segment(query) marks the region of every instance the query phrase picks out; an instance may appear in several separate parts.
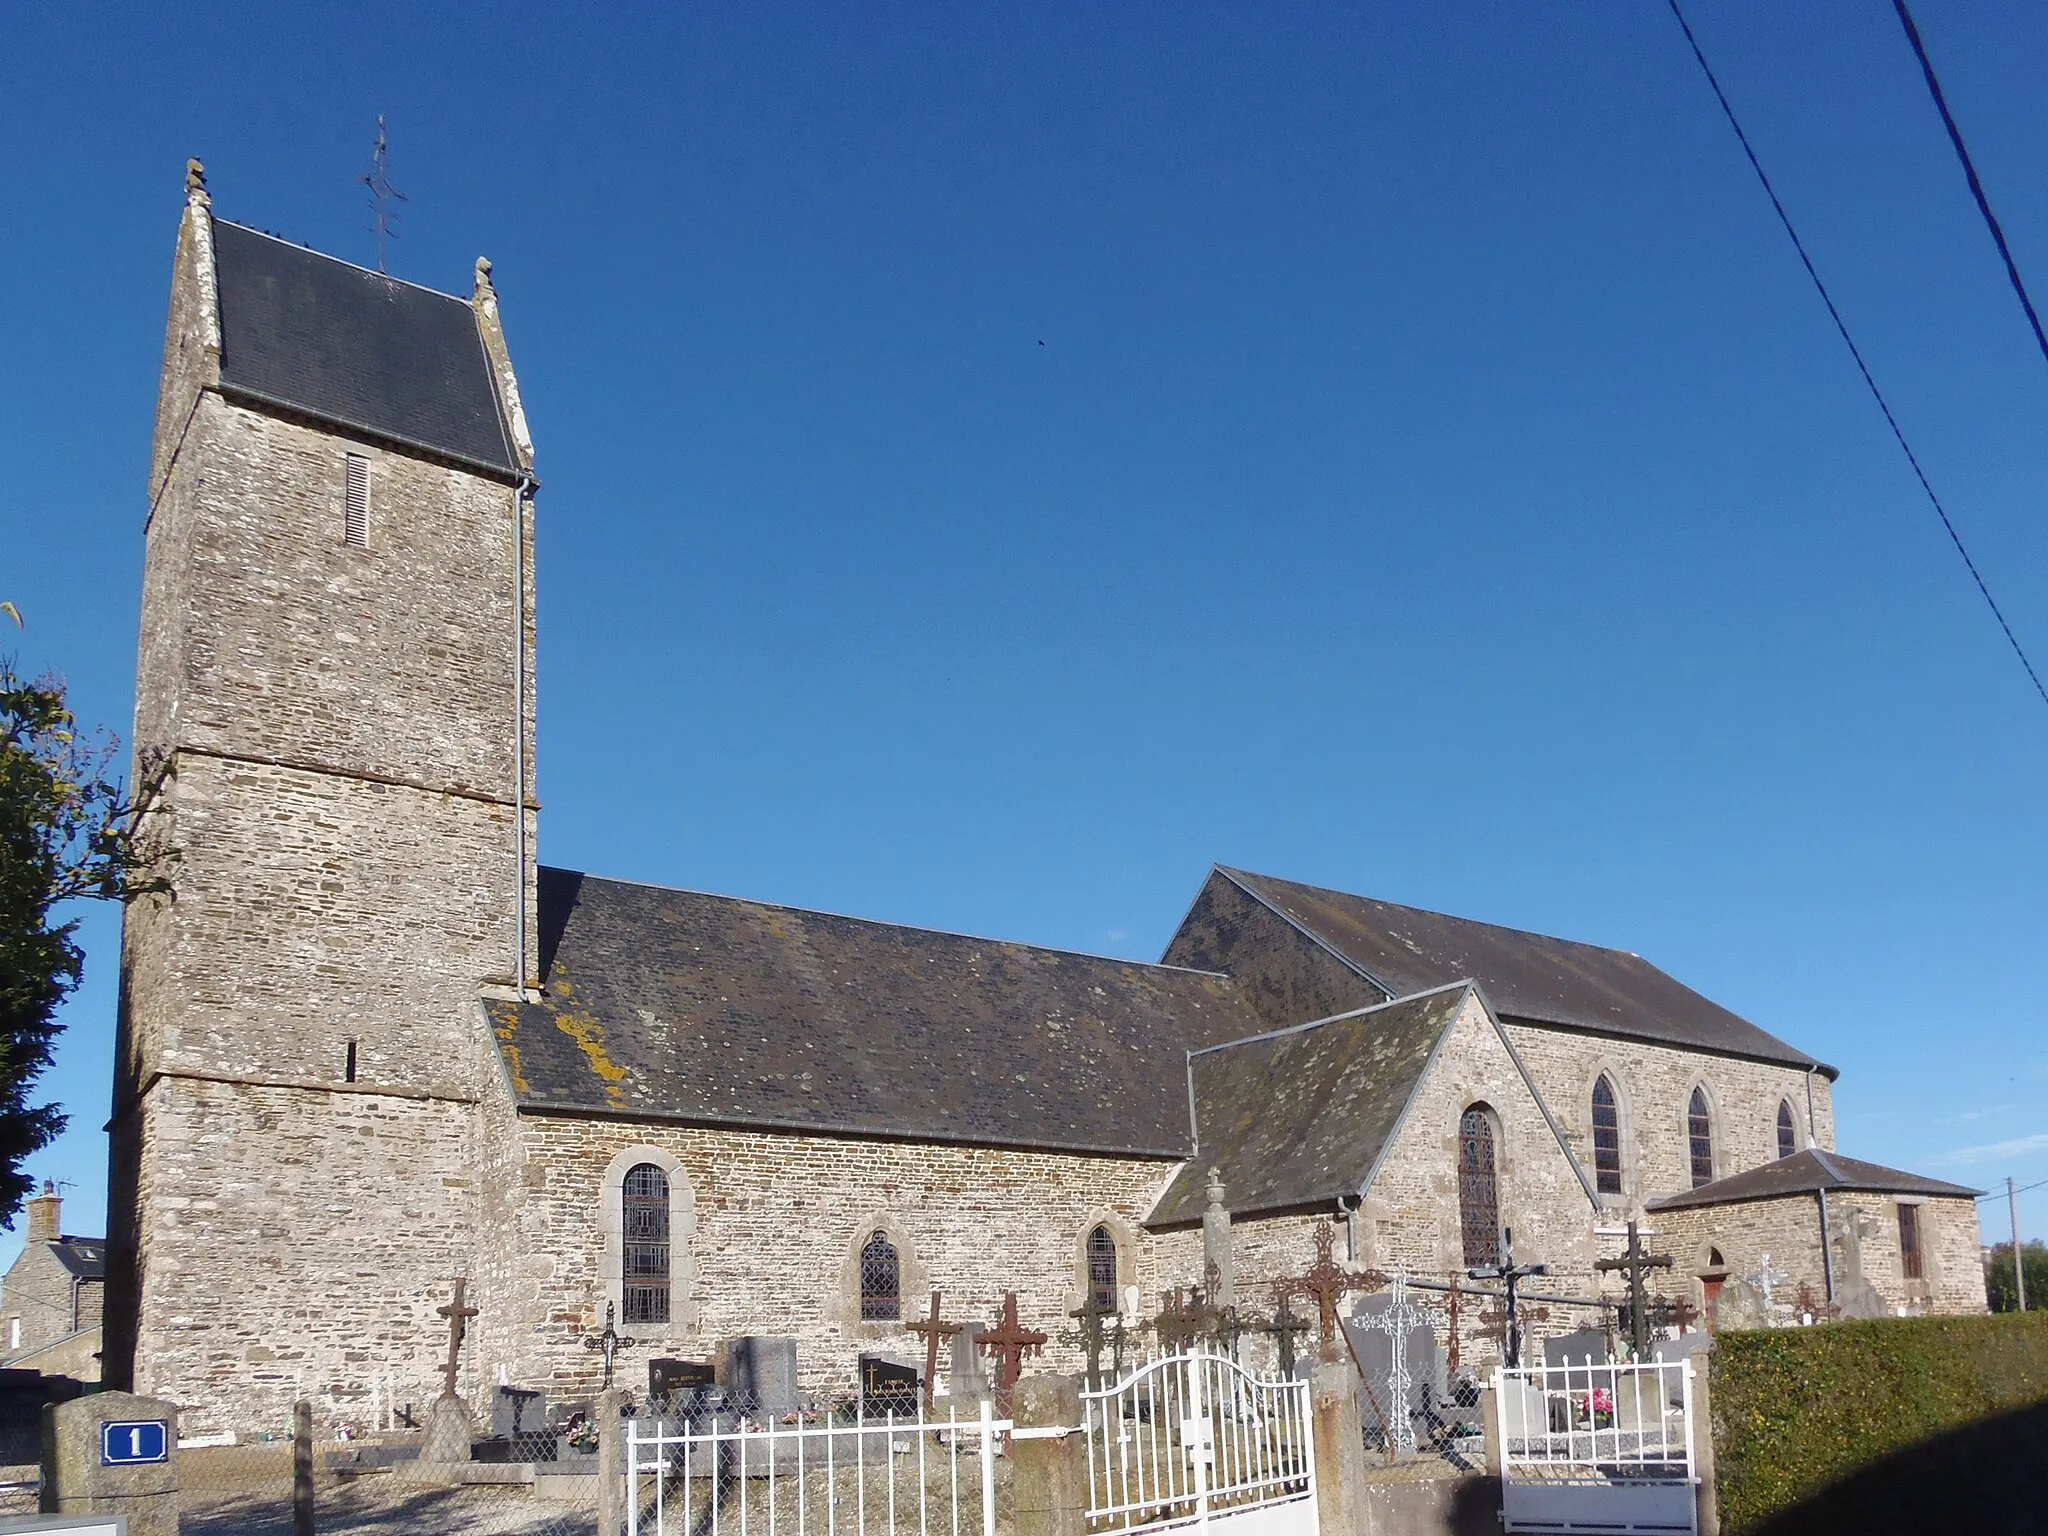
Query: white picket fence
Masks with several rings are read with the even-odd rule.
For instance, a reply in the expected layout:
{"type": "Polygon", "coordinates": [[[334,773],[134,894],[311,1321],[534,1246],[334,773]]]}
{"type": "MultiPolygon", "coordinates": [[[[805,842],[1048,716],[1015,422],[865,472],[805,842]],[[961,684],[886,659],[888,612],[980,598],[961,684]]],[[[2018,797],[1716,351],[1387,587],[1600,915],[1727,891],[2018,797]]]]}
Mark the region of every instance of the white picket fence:
{"type": "Polygon", "coordinates": [[[1150,1361],[1114,1385],[1082,1394],[1088,1466],[1088,1521],[1092,1530],[1126,1532],[1178,1526],[1229,1525],[1233,1536],[1308,1536],[1316,1527],[1316,1489],[1309,1387],[1306,1382],[1254,1375],[1224,1355],[1199,1351],[1150,1361]]]}
{"type": "Polygon", "coordinates": [[[1508,1531],[1678,1533],[1697,1536],[1697,1472],[1692,1368],[1689,1360],[1619,1364],[1586,1363],[1498,1370],[1495,1378],[1505,1527],[1508,1531]]]}

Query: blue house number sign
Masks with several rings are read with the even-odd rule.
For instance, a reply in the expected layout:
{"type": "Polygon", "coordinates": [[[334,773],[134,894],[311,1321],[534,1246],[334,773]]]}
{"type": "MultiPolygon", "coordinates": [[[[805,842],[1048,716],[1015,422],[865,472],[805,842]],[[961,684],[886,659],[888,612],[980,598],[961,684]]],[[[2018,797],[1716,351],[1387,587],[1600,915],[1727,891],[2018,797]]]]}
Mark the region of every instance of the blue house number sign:
{"type": "Polygon", "coordinates": [[[169,1453],[167,1420],[142,1420],[138,1421],[108,1421],[102,1424],[102,1465],[110,1467],[140,1465],[167,1462],[169,1453]]]}

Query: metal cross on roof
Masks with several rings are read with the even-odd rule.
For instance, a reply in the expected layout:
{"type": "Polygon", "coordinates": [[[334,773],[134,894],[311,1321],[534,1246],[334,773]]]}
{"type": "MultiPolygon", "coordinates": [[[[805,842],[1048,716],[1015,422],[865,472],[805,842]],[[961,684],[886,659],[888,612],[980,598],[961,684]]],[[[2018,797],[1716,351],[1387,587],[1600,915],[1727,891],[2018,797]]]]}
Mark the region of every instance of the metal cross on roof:
{"type": "Polygon", "coordinates": [[[456,1277],[453,1282],[453,1292],[451,1302],[438,1308],[436,1314],[448,1319],[449,1329],[448,1352],[446,1361],[441,1368],[445,1383],[445,1395],[452,1397],[457,1395],[457,1380],[460,1350],[466,1336],[467,1320],[480,1314],[477,1308],[465,1305],[466,1277],[456,1277]]]}
{"type": "Polygon", "coordinates": [[[1342,1295],[1352,1292],[1370,1293],[1385,1289],[1389,1278],[1379,1270],[1349,1271],[1336,1264],[1333,1256],[1334,1230],[1328,1222],[1318,1222],[1315,1229],[1316,1262],[1302,1275],[1275,1282],[1275,1296],[1283,1300],[1291,1296],[1313,1297],[1317,1303],[1320,1351],[1325,1360],[1337,1359],[1336,1347],[1339,1336],[1337,1306],[1342,1295]]]}
{"type": "Polygon", "coordinates": [[[1626,1225],[1627,1247],[1623,1258],[1596,1260],[1595,1269],[1601,1272],[1625,1272],[1628,1286],[1627,1312],[1632,1349],[1635,1359],[1644,1359],[1649,1351],[1649,1322],[1644,1277],[1648,1270],[1673,1267],[1672,1256],[1645,1253],[1641,1247],[1637,1221],[1629,1220],[1626,1225]]]}
{"type": "Polygon", "coordinates": [[[980,1333],[976,1341],[980,1351],[997,1359],[996,1401],[1000,1412],[1006,1417],[1010,1412],[1012,1390],[1020,1376],[1023,1358],[1040,1353],[1047,1340],[1046,1334],[1023,1328],[1018,1317],[1016,1293],[1006,1291],[998,1326],[980,1333]]]}
{"type": "Polygon", "coordinates": [[[907,1329],[921,1337],[925,1343],[926,1357],[923,1402],[928,1414],[933,1405],[938,1353],[942,1340],[949,1340],[961,1333],[963,1325],[941,1321],[941,1292],[933,1290],[930,1296],[930,1310],[927,1318],[909,1323],[907,1329]]]}

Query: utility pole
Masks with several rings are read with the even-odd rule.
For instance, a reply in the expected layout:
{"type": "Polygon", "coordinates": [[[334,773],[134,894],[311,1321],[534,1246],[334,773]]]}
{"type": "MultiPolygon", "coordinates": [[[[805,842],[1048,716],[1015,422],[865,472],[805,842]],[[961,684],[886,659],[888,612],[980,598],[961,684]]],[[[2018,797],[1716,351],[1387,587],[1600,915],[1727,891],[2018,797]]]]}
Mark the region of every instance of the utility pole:
{"type": "Polygon", "coordinates": [[[2017,1217],[2016,1195],[2013,1176],[2008,1176],[2006,1180],[2007,1185],[2012,1255],[2015,1274],[2015,1286],[2018,1311],[2027,1311],[2027,1305],[2022,1255],[2017,1217]]]}

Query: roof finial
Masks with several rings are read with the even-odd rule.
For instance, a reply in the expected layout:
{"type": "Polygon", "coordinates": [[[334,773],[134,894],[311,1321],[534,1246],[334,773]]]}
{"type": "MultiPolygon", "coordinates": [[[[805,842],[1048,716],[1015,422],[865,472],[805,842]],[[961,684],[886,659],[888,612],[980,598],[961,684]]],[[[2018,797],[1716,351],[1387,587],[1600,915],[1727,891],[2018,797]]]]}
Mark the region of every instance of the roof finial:
{"type": "Polygon", "coordinates": [[[492,278],[493,264],[487,256],[479,256],[475,263],[474,293],[478,298],[496,295],[492,278]]]}
{"type": "Polygon", "coordinates": [[[203,163],[197,157],[188,158],[185,179],[185,187],[189,202],[196,202],[210,206],[210,196],[207,190],[203,163]]]}

